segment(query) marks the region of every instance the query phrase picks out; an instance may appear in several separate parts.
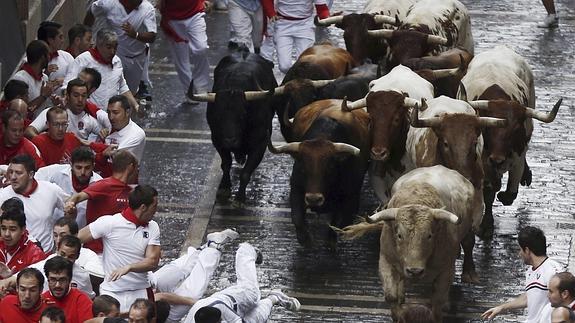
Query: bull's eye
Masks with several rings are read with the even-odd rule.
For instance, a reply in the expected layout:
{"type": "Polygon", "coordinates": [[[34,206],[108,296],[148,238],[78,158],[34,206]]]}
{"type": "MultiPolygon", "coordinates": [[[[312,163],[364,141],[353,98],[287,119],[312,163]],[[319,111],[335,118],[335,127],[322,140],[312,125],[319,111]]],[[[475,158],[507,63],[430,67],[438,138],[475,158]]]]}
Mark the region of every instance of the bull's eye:
{"type": "Polygon", "coordinates": [[[399,232],[397,235],[398,240],[401,240],[402,238],[402,236],[399,232]]]}
{"type": "Polygon", "coordinates": [[[428,240],[431,240],[432,236],[432,234],[429,234],[428,236],[428,240]]]}
{"type": "Polygon", "coordinates": [[[449,147],[449,145],[447,141],[445,140],[444,139],[443,144],[444,149],[448,149],[449,147]]]}

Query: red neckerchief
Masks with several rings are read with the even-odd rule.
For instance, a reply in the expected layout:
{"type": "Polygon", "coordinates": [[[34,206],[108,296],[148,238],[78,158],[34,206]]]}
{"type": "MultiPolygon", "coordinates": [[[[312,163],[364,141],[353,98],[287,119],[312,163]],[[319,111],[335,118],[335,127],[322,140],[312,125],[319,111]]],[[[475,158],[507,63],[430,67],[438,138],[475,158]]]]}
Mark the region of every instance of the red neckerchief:
{"type": "Polygon", "coordinates": [[[64,50],[69,53],[74,57],[75,57],[73,51],[71,47],[69,47],[64,50]]]}
{"type": "Polygon", "coordinates": [[[74,189],[76,192],[80,192],[82,191],[89,186],[89,179],[87,183],[83,184],[78,181],[76,177],[72,171],[72,176],[71,174],[72,180],[72,185],[74,189]]]}
{"type": "Polygon", "coordinates": [[[28,231],[26,230],[24,230],[24,232],[21,237],[17,244],[11,247],[8,247],[6,244],[5,247],[6,252],[10,254],[10,255],[14,255],[18,250],[23,249],[26,245],[28,241],[28,231]]]}
{"type": "Polygon", "coordinates": [[[140,226],[144,227],[148,226],[148,222],[144,222],[139,219],[133,212],[133,211],[130,207],[126,207],[121,213],[124,218],[129,221],[135,224],[137,228],[138,227],[140,226]]]}
{"type": "Polygon", "coordinates": [[[49,61],[50,61],[55,58],[59,56],[58,50],[54,51],[56,52],[49,53],[49,61]]]}
{"type": "Polygon", "coordinates": [[[88,112],[88,114],[96,119],[97,119],[97,114],[98,110],[100,110],[97,105],[89,101],[86,101],[86,104],[84,109],[87,114],[88,112]]]}
{"type": "Polygon", "coordinates": [[[37,81],[41,81],[42,79],[42,75],[41,73],[39,74],[35,72],[30,64],[26,63],[25,63],[21,66],[21,70],[23,70],[27,72],[30,75],[37,81]]]}
{"type": "Polygon", "coordinates": [[[25,197],[30,198],[31,195],[35,192],[38,187],[38,183],[34,178],[30,189],[31,190],[29,190],[20,194],[25,197]]]}
{"type": "Polygon", "coordinates": [[[95,48],[92,48],[88,50],[92,56],[97,62],[101,64],[108,65],[111,67],[113,67],[112,59],[108,61],[103,58],[99,51],[95,48]]]}
{"type": "Polygon", "coordinates": [[[129,13],[137,8],[137,6],[131,6],[129,2],[129,0],[119,0],[119,1],[125,9],[127,13],[129,13]]]}
{"type": "Polygon", "coordinates": [[[9,106],[10,102],[11,101],[5,100],[1,100],[0,103],[0,111],[4,110],[5,109],[9,106]]]}

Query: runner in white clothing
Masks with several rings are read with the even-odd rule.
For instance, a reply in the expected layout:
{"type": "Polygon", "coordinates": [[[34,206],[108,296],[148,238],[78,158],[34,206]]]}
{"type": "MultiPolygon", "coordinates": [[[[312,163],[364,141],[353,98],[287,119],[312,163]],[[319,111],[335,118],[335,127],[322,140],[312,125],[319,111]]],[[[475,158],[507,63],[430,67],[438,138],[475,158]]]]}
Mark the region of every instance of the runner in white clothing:
{"type": "Polygon", "coordinates": [[[17,197],[23,201],[26,218],[26,226],[28,230],[41,244],[42,250],[47,251],[53,247],[52,228],[58,216],[59,212],[54,212],[55,208],[63,211],[64,202],[69,196],[58,186],[48,182],[34,180],[34,174],[36,169],[34,160],[28,155],[20,155],[13,158],[8,168],[7,174],[11,185],[1,190],[0,191],[0,204],[12,197],[17,197]]]}
{"type": "Polygon", "coordinates": [[[289,297],[280,291],[272,291],[267,298],[260,299],[261,295],[257,279],[256,263],[261,263],[261,254],[251,245],[247,243],[241,243],[237,251],[235,264],[237,281],[236,284],[196,302],[191,309],[185,321],[187,323],[207,323],[216,322],[239,323],[255,323],[266,322],[274,305],[278,304],[288,309],[295,311],[299,310],[300,304],[297,299],[289,297]]]}
{"type": "Polygon", "coordinates": [[[121,312],[127,312],[131,304],[138,298],[148,298],[150,285],[147,273],[157,268],[160,256],[160,232],[158,224],[152,220],[157,208],[158,202],[157,191],[152,187],[145,185],[139,185],[129,194],[129,207],[123,211],[112,216],[103,216],[82,229],[79,233],[79,237],[83,243],[102,237],[103,245],[103,265],[106,277],[100,288],[100,293],[112,296],[121,303],[121,312]]]}
{"type": "Polygon", "coordinates": [[[554,323],[552,319],[552,315],[555,309],[562,306],[566,307],[572,310],[575,309],[575,277],[570,272],[561,272],[554,275],[550,280],[548,286],[548,296],[549,302],[543,309],[539,323],[554,323]]]}
{"type": "Polygon", "coordinates": [[[277,0],[274,8],[274,0],[263,0],[264,13],[272,25],[275,20],[275,29],[273,33],[273,37],[277,51],[279,68],[281,72],[286,73],[293,64],[292,53],[294,51],[296,59],[306,49],[312,46],[315,41],[314,6],[318,16],[321,19],[329,17],[330,13],[325,0],[277,0]]]}
{"type": "Polygon", "coordinates": [[[67,72],[68,66],[75,58],[69,53],[63,50],[65,42],[61,24],[53,21],[43,21],[40,25],[37,31],[37,38],[47,43],[50,49],[48,66],[46,70],[50,80],[57,81],[58,87],[62,84],[67,72]]]}
{"type": "Polygon", "coordinates": [[[525,292],[516,298],[512,300],[488,310],[481,315],[482,319],[492,319],[501,313],[511,309],[527,308],[527,323],[538,323],[542,314],[542,310],[549,301],[547,297],[549,281],[553,275],[563,271],[563,266],[557,262],[547,257],[546,250],[547,249],[545,234],[538,228],[529,226],[524,228],[519,232],[518,241],[520,248],[519,254],[525,264],[530,266],[527,270],[525,284],[525,292]]]}
{"type": "Polygon", "coordinates": [[[100,29],[97,34],[96,46],[76,57],[69,67],[63,86],[64,89],[70,80],[77,78],[80,72],[87,67],[93,68],[99,72],[101,76],[101,84],[90,96],[90,100],[101,109],[106,110],[109,97],[120,94],[127,97],[132,108],[138,109],[139,107],[128,86],[124,77],[122,63],[116,52],[118,45],[118,36],[112,31],[108,29],[100,29]]]}
{"type": "MultiPolygon", "coordinates": [[[[71,164],[55,164],[43,167],[39,169],[33,177],[37,180],[47,181],[57,185],[64,190],[65,193],[71,196],[80,192],[91,184],[102,179],[100,175],[94,172],[94,161],[95,157],[93,152],[87,147],[79,147],[72,152],[71,159],[71,164]]],[[[86,208],[87,200],[76,204],[77,212],[75,221],[81,229],[86,225],[86,208]]]]}
{"type": "Polygon", "coordinates": [[[128,0],[124,1],[112,0],[97,0],[92,3],[89,14],[93,14],[96,18],[101,17],[105,17],[108,25],[115,31],[118,36],[118,48],[117,55],[121,59],[124,69],[124,74],[129,88],[134,95],[137,92],[139,83],[142,77],[147,53],[147,48],[146,44],[154,42],[157,32],[156,27],[155,10],[152,4],[147,1],[139,0],[128,0]]]}
{"type": "Polygon", "coordinates": [[[112,131],[105,139],[105,143],[109,145],[117,145],[117,149],[120,150],[124,149],[130,151],[137,159],[139,163],[142,159],[145,146],[145,131],[130,119],[131,111],[128,102],[124,96],[115,96],[110,98],[108,108],[108,117],[112,126],[112,131]]]}

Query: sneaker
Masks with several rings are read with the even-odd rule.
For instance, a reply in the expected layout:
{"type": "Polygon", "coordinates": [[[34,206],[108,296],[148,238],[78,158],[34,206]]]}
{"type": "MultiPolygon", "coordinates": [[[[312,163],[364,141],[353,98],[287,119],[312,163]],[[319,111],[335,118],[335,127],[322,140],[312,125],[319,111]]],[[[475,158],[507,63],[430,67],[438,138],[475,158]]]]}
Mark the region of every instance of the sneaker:
{"type": "Polygon", "coordinates": [[[207,235],[206,238],[208,242],[208,246],[212,247],[212,246],[218,249],[225,244],[230,242],[238,238],[239,234],[234,230],[236,229],[225,229],[225,230],[218,232],[214,232],[207,235]]]}
{"type": "Polygon", "coordinates": [[[290,297],[284,293],[280,290],[274,290],[272,291],[271,291],[268,297],[274,297],[278,300],[276,304],[277,304],[289,310],[294,311],[299,311],[301,306],[300,302],[295,298],[294,297],[290,297]]]}
{"type": "Polygon", "coordinates": [[[543,22],[537,24],[537,27],[542,28],[554,28],[558,27],[558,18],[556,14],[550,14],[548,15],[547,15],[543,21],[543,22]]]}

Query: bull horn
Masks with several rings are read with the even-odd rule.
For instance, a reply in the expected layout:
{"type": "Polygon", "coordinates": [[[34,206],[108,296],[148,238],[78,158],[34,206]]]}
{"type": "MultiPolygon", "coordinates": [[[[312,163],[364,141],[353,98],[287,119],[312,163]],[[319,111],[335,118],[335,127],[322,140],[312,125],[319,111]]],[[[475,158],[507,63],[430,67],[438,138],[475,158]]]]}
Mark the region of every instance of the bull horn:
{"type": "Polygon", "coordinates": [[[507,125],[507,119],[494,118],[490,117],[479,117],[479,123],[481,127],[495,127],[499,128],[506,127],[507,125]]]}
{"type": "Polygon", "coordinates": [[[448,43],[448,39],[440,36],[432,35],[428,35],[427,42],[429,44],[445,45],[448,43]]]}
{"type": "Polygon", "coordinates": [[[392,17],[385,15],[380,14],[376,14],[375,16],[374,14],[374,20],[376,24],[384,24],[395,25],[396,23],[396,19],[393,17],[392,17]]]}
{"type": "Polygon", "coordinates": [[[216,94],[211,92],[209,93],[201,93],[192,95],[192,100],[202,102],[215,102],[216,94]]]}
{"type": "Polygon", "coordinates": [[[339,15],[337,16],[333,16],[322,19],[318,19],[316,23],[316,25],[327,26],[334,24],[341,23],[344,17],[343,15],[339,15]]]}
{"type": "Polygon", "coordinates": [[[375,37],[388,38],[386,39],[392,38],[394,30],[390,29],[380,29],[376,30],[368,30],[367,32],[369,36],[375,37]]]}
{"type": "Polygon", "coordinates": [[[558,110],[561,105],[562,101],[563,98],[560,98],[549,113],[545,113],[540,111],[535,110],[531,108],[526,108],[526,115],[530,117],[546,123],[548,123],[552,122],[555,118],[557,114],[558,110]]]}
{"type": "Polygon", "coordinates": [[[270,139],[270,141],[268,144],[268,148],[270,152],[274,154],[292,153],[296,153],[300,150],[299,149],[300,142],[294,142],[283,145],[276,147],[272,144],[270,139]]]}
{"type": "Polygon", "coordinates": [[[262,91],[245,91],[244,94],[247,101],[250,101],[262,99],[266,98],[268,95],[269,91],[265,90],[260,90],[262,91]]]}
{"type": "Polygon", "coordinates": [[[408,107],[409,108],[417,108],[419,104],[419,101],[415,99],[407,97],[405,97],[404,100],[404,106],[408,107]]]}
{"type": "Polygon", "coordinates": [[[476,100],[474,101],[467,102],[475,109],[478,110],[487,110],[489,106],[489,100],[476,100]]]}
{"type": "Polygon", "coordinates": [[[461,81],[459,85],[458,98],[460,100],[468,102],[466,101],[468,101],[466,89],[463,83],[461,81]]]}
{"type": "Polygon", "coordinates": [[[342,105],[342,110],[344,110],[344,105],[345,103],[345,111],[350,111],[354,110],[361,109],[367,106],[366,98],[363,98],[356,101],[355,101],[348,103],[344,98],[344,104],[343,102],[342,105]]]}
{"type": "Polygon", "coordinates": [[[451,76],[455,76],[458,75],[460,68],[461,67],[457,67],[457,68],[446,69],[432,70],[432,72],[434,79],[439,79],[451,76]]]}
{"type": "Polygon", "coordinates": [[[273,91],[273,95],[280,95],[284,94],[285,86],[286,85],[281,85],[283,86],[276,87],[273,91]]]}
{"type": "Polygon", "coordinates": [[[333,143],[333,144],[335,147],[336,152],[343,153],[347,153],[357,156],[360,154],[360,149],[352,145],[344,143],[333,143]]]}
{"type": "Polygon", "coordinates": [[[383,221],[395,220],[398,209],[399,208],[390,208],[378,212],[368,217],[367,218],[367,222],[370,223],[374,223],[378,222],[383,221]]]}
{"type": "Polygon", "coordinates": [[[461,219],[456,215],[450,212],[443,209],[434,209],[432,210],[433,218],[436,220],[441,220],[448,221],[454,224],[459,224],[461,223],[461,219]]]}
{"type": "MultiPolygon", "coordinates": [[[[433,127],[439,126],[441,122],[441,117],[434,117],[423,119],[419,119],[419,109],[415,108],[413,108],[411,114],[410,123],[412,127],[418,128],[433,127]]],[[[425,100],[422,100],[422,104],[424,104],[425,100]]]]}
{"type": "Polygon", "coordinates": [[[331,80],[312,80],[311,83],[313,84],[314,88],[317,88],[325,86],[334,81],[333,79],[331,80]]]}

